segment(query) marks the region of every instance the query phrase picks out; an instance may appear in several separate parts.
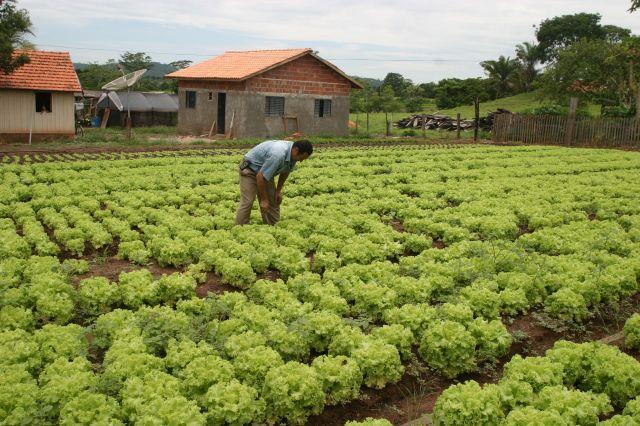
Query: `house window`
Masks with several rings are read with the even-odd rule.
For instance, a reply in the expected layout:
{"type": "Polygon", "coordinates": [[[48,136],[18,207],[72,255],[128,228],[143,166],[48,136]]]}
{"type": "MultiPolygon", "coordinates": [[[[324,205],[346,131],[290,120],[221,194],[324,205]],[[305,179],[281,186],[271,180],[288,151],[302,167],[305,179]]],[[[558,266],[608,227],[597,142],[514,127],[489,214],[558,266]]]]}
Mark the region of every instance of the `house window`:
{"type": "Polygon", "coordinates": [[[284,116],[284,97],[277,97],[267,96],[265,104],[265,116],[284,116]]]}
{"type": "Polygon", "coordinates": [[[317,117],[331,117],[331,100],[327,99],[316,99],[314,107],[314,115],[317,117]]]}
{"type": "Polygon", "coordinates": [[[211,101],[213,100],[213,92],[208,92],[208,100],[211,101]]]}
{"type": "Polygon", "coordinates": [[[51,92],[35,92],[35,108],[36,112],[48,113],[52,112],[52,96],[51,92]]]}
{"type": "Polygon", "coordinates": [[[195,108],[196,106],[196,92],[194,91],[186,91],[186,108],[195,108]]]}

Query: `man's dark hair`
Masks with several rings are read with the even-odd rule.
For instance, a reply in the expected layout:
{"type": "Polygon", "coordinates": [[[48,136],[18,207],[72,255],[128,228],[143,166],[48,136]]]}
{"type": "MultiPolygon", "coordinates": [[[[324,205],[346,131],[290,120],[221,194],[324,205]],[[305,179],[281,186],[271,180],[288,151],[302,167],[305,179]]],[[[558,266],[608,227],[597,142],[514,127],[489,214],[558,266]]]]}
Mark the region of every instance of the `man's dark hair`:
{"type": "Polygon", "coordinates": [[[293,147],[293,148],[297,148],[300,155],[301,154],[308,153],[310,156],[313,152],[313,147],[310,141],[308,140],[299,140],[294,142],[293,147]]]}

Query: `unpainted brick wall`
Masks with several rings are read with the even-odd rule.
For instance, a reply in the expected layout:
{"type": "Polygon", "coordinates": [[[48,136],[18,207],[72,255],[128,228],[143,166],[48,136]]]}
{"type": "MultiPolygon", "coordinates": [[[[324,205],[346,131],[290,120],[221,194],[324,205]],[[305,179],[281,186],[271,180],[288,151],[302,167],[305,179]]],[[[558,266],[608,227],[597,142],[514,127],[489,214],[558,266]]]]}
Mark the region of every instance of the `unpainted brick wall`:
{"type": "Polygon", "coordinates": [[[307,55],[261,74],[248,80],[247,85],[248,90],[261,92],[290,93],[333,96],[334,95],[348,95],[351,85],[343,76],[311,56],[307,55]]]}

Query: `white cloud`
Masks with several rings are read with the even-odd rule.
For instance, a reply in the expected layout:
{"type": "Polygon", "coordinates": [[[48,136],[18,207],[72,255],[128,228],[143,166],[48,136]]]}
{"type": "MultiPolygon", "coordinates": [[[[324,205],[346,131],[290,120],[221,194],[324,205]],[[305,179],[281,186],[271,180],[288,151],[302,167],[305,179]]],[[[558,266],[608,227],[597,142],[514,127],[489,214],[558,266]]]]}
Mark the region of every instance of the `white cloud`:
{"type": "MultiPolygon", "coordinates": [[[[61,0],[23,0],[20,4],[30,10],[35,22],[46,22],[47,26],[57,25],[64,28],[79,22],[89,25],[93,22],[113,21],[113,31],[118,31],[122,21],[157,24],[162,30],[173,31],[180,37],[180,28],[201,28],[204,36],[209,29],[228,32],[231,37],[225,37],[224,50],[248,47],[229,42],[234,34],[252,37],[259,42],[255,49],[294,46],[320,47],[321,55],[328,58],[385,58],[390,59],[425,58],[455,59],[459,61],[442,63],[416,62],[379,62],[337,61],[347,72],[380,76],[393,69],[420,82],[450,76],[481,75],[477,61],[503,55],[513,55],[514,44],[534,39],[533,26],[545,18],[563,14],[581,12],[597,12],[603,14],[603,22],[627,27],[640,33],[639,16],[627,14],[628,0],[575,0],[565,1],[543,0],[501,0],[485,1],[455,0],[407,1],[399,3],[382,0],[323,0],[280,0],[206,1],[200,0],[162,1],[140,0],[83,1],[61,0]]],[[[180,40],[182,51],[203,51],[207,40],[180,40]]],[[[147,39],[132,40],[132,45],[144,47],[153,44],[153,34],[147,39]]],[[[66,43],[73,46],[78,45],[78,35],[70,31],[66,43]]],[[[99,47],[109,47],[109,37],[105,36],[99,47]]],[[[38,37],[37,42],[46,43],[38,37]]]]}

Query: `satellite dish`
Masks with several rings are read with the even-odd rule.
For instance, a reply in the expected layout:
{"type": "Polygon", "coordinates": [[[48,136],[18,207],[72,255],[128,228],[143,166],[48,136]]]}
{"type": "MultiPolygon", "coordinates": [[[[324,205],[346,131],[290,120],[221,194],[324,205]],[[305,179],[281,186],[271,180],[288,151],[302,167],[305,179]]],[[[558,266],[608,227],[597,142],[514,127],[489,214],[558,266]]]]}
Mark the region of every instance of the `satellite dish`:
{"type": "Polygon", "coordinates": [[[106,84],[102,86],[102,90],[112,90],[112,91],[124,89],[129,88],[135,84],[142,76],[147,70],[145,69],[141,69],[125,75],[106,84]]]}
{"type": "Polygon", "coordinates": [[[98,104],[108,97],[110,100],[115,106],[119,111],[123,111],[124,107],[122,102],[120,98],[116,92],[112,91],[108,92],[110,93],[103,93],[98,100],[98,104]]]}

